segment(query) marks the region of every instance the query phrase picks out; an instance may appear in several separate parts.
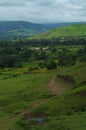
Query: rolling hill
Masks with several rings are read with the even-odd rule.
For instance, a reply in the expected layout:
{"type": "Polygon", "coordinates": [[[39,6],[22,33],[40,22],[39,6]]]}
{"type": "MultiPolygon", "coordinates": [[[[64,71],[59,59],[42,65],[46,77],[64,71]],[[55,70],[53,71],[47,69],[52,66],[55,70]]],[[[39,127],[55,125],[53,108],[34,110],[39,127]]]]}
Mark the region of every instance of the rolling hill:
{"type": "Polygon", "coordinates": [[[48,32],[34,38],[41,39],[49,39],[61,37],[71,37],[82,36],[86,36],[86,24],[75,24],[71,25],[64,27],[54,29],[50,31],[48,31],[48,32]]]}
{"type": "MultiPolygon", "coordinates": [[[[32,38],[32,42],[28,40],[29,41],[22,40],[16,41],[18,40],[0,42],[0,66],[1,64],[0,73],[0,130],[86,130],[86,48],[82,43],[86,44],[86,40],[85,36],[86,36],[86,24],[76,24],[78,25],[73,25],[57,29],[52,30],[40,36],[35,36],[36,39],[32,38]],[[68,45],[62,45],[56,44],[59,43],[58,37],[63,40],[67,37],[70,41],[74,38],[81,42],[79,46],[74,39],[71,44],[68,40],[68,45]],[[47,51],[45,47],[47,42],[49,47],[50,47],[47,51]],[[38,51],[33,48],[37,48],[41,50],[38,51]],[[85,41],[80,40],[80,38],[82,37],[85,41]],[[53,66],[49,70],[49,66],[53,66]],[[50,63],[56,63],[55,65],[50,63]],[[57,65],[57,68],[54,66],[57,65]],[[45,48],[45,50],[41,49],[45,48]],[[54,42],[56,43],[55,46],[54,42]]],[[[22,31],[21,27],[17,28],[21,25],[19,24],[16,29],[21,29],[20,34],[22,31]]],[[[10,24],[8,31],[14,29],[15,27],[10,28],[10,24]]],[[[6,29],[3,30],[3,34],[6,29]]],[[[16,37],[18,35],[15,33],[16,37]]],[[[21,36],[22,37],[23,33],[21,36]]]]}
{"type": "Polygon", "coordinates": [[[19,38],[23,38],[29,36],[31,36],[42,33],[42,32],[46,31],[46,30],[45,26],[38,24],[34,24],[29,22],[21,21],[1,21],[0,24],[0,39],[8,39],[19,38]]]}
{"type": "Polygon", "coordinates": [[[73,22],[69,23],[58,23],[44,24],[39,24],[23,21],[0,21],[0,40],[15,39],[15,38],[18,39],[29,37],[36,35],[41,34],[50,30],[51,29],[62,27],[69,25],[74,24],[73,22]]]}

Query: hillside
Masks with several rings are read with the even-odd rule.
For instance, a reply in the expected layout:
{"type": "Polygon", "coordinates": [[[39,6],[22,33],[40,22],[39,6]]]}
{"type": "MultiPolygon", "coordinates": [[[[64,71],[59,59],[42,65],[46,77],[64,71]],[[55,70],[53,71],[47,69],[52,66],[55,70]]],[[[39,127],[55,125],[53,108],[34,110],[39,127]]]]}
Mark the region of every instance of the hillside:
{"type": "Polygon", "coordinates": [[[86,114],[86,86],[83,81],[85,81],[86,79],[84,76],[86,71],[86,67],[84,67],[86,63],[81,63],[74,66],[67,68],[69,67],[63,67],[53,71],[44,72],[40,73],[24,74],[23,71],[25,71],[25,68],[18,68],[14,70],[5,70],[0,77],[0,81],[2,86],[3,86],[0,90],[1,97],[0,98],[0,110],[1,108],[0,115],[0,126],[1,130],[9,130],[7,129],[16,130],[26,130],[24,129],[31,130],[49,130],[47,129],[54,130],[76,130],[77,127],[80,130],[85,130],[86,128],[86,120],[85,122],[86,114]],[[48,88],[50,83],[53,91],[54,87],[51,83],[53,81],[53,77],[54,77],[59,74],[63,75],[69,75],[69,72],[74,78],[75,76],[76,83],[78,83],[77,79],[79,76],[80,85],[79,83],[77,88],[71,89],[71,83],[68,84],[67,82],[63,80],[56,77],[54,83],[57,83],[57,89],[59,89],[63,87],[63,89],[65,89],[69,88],[69,91],[64,93],[63,91],[61,95],[59,95],[60,93],[56,95],[51,95],[54,93],[51,91],[47,90],[47,86],[48,88]],[[20,74],[16,76],[18,77],[13,77],[14,72],[15,73],[19,73],[20,74]],[[39,119],[44,119],[42,120],[43,122],[41,123],[37,120],[39,119]],[[10,76],[8,79],[5,79],[5,76],[10,76]],[[76,74],[75,72],[76,69],[76,74]],[[80,121],[80,126],[79,124],[80,121]]]}
{"type": "MultiPolygon", "coordinates": [[[[86,130],[86,24],[76,24],[69,26],[52,30],[40,36],[36,36],[26,39],[18,40],[0,41],[0,130],[86,130]]],[[[16,24],[14,27],[9,25],[9,28],[2,29],[3,33],[13,29],[19,29],[22,33],[21,37],[24,38],[22,29],[24,30],[28,28],[24,24],[21,26],[16,24]]],[[[14,34],[19,38],[18,33],[14,34]]],[[[32,22],[28,24],[32,27],[32,22]]],[[[47,28],[49,29],[49,25],[46,24],[47,28]]],[[[34,28],[37,30],[37,24],[34,28]]],[[[12,38],[13,33],[9,38],[12,38]]],[[[38,28],[42,28],[40,25],[38,28]]]]}
{"type": "Polygon", "coordinates": [[[49,31],[51,29],[62,27],[69,25],[74,24],[73,22],[67,23],[58,23],[44,24],[39,24],[23,21],[0,21],[0,40],[11,39],[17,38],[18,40],[19,38],[22,39],[27,37],[31,37],[35,35],[36,35],[49,31]]]}
{"type": "Polygon", "coordinates": [[[29,36],[31,36],[42,33],[42,32],[46,31],[46,27],[44,25],[36,24],[30,22],[20,21],[1,21],[0,24],[0,39],[5,39],[3,38],[7,39],[18,38],[23,38],[29,36]]]}
{"type": "Polygon", "coordinates": [[[86,24],[74,24],[72,25],[60,28],[54,29],[46,33],[44,33],[44,34],[37,37],[34,38],[41,39],[49,39],[61,37],[69,37],[82,36],[86,36],[86,24]]]}
{"type": "MultiPolygon", "coordinates": [[[[75,78],[76,82],[77,83],[78,83],[77,79],[79,76],[79,81],[83,82],[81,83],[83,84],[79,84],[79,86],[70,90],[70,91],[58,96],[54,95],[53,97],[47,97],[47,99],[44,99],[43,102],[37,104],[33,106],[29,112],[29,110],[24,113],[23,114],[22,118],[18,120],[15,124],[14,126],[13,124],[12,130],[26,130],[24,129],[31,130],[49,130],[47,129],[54,130],[76,130],[78,127],[78,130],[85,130],[86,128],[86,120],[85,122],[86,114],[86,86],[83,81],[83,80],[85,81],[86,79],[83,72],[86,72],[86,67],[84,67],[84,66],[86,63],[84,65],[81,63],[82,64],[78,64],[69,68],[68,67],[62,68],[58,68],[57,73],[58,75],[58,73],[62,75],[62,71],[64,75],[69,75],[69,73],[75,78]],[[41,122],[37,119],[42,119],[42,122],[40,123],[41,122]],[[76,72],[75,74],[75,70],[76,68],[76,72]],[[85,79],[82,78],[84,77],[85,79]],[[60,69],[62,70],[59,70],[60,69]]],[[[64,83],[62,79],[57,78],[57,84],[59,83],[60,86],[57,85],[57,89],[60,88],[61,90],[61,86],[65,86],[62,88],[65,88],[66,90],[67,84],[65,81],[64,83]]],[[[53,84],[51,84],[53,90],[54,88],[53,84]]],[[[52,81],[52,78],[50,82],[49,85],[52,81]]],[[[71,84],[68,85],[68,86],[69,87],[71,84]]],[[[53,91],[49,91],[52,92],[54,92],[53,91]]]]}
{"type": "Polygon", "coordinates": [[[29,45],[20,43],[20,44],[16,43],[12,45],[12,43],[9,44],[1,42],[0,51],[0,107],[0,130],[56,130],[85,130],[86,128],[86,120],[85,122],[86,114],[86,59],[86,47],[82,45],[59,46],[55,46],[43,51],[42,48],[42,45],[40,51],[34,50],[34,46],[29,45]]]}

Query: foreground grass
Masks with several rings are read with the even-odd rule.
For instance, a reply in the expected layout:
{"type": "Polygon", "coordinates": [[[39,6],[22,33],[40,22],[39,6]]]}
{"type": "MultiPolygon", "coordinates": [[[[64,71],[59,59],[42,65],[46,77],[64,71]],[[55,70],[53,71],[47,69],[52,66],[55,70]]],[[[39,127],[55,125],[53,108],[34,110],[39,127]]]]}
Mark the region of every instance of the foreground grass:
{"type": "MultiPolygon", "coordinates": [[[[3,130],[10,128],[9,126],[11,126],[15,120],[18,120],[15,118],[11,119],[10,117],[14,117],[19,113],[20,113],[25,110],[29,109],[31,106],[31,105],[35,104],[35,103],[45,99],[52,94],[47,91],[46,86],[55,73],[55,71],[45,72],[40,73],[26,74],[21,74],[14,76],[13,70],[8,71],[8,70],[6,71],[0,75],[0,129],[3,130]]],[[[16,74],[16,69],[15,72],[16,74]]],[[[19,118],[18,116],[17,118],[19,118]]]]}
{"type": "Polygon", "coordinates": [[[28,118],[23,117],[17,122],[16,123],[12,128],[12,130],[26,130],[24,129],[31,130],[49,130],[47,129],[54,130],[77,130],[75,129],[81,130],[85,130],[86,128],[86,119],[85,121],[86,115],[86,86],[81,86],[80,88],[72,90],[69,92],[65,93],[65,94],[58,97],[56,97],[45,103],[44,103],[38,107],[32,110],[32,112],[30,114],[28,113],[27,112],[28,118]],[[31,123],[30,118],[30,116],[31,114],[35,116],[33,117],[36,118],[43,117],[44,118],[44,122],[42,123],[37,123],[37,121],[35,121],[35,125],[33,120],[31,123]],[[45,117],[42,116],[45,115],[45,117]]]}
{"type": "Polygon", "coordinates": [[[2,73],[1,71],[0,80],[0,85],[1,83],[0,90],[0,129],[3,130],[9,130],[7,129],[16,130],[30,130],[28,129],[35,130],[49,130],[47,129],[54,130],[76,130],[78,127],[78,130],[85,130],[86,128],[86,124],[85,120],[86,116],[86,85],[82,82],[86,80],[85,77],[85,69],[86,71],[85,63],[80,63],[70,67],[57,68],[57,70],[51,71],[42,70],[38,71],[34,71],[33,73],[27,73],[26,75],[26,68],[24,71],[24,68],[19,69],[19,71],[15,69],[11,70],[6,70],[2,73]],[[59,75],[57,74],[64,75],[71,75],[76,80],[75,84],[67,83],[68,82],[57,78],[57,82],[59,82],[64,88],[67,84],[67,88],[69,86],[73,87],[73,89],[61,95],[53,97],[51,93],[46,89],[46,85],[49,83],[53,76],[59,75]],[[44,122],[43,123],[39,123],[35,120],[36,121],[31,121],[29,118],[25,119],[25,115],[29,116],[29,114],[34,116],[32,117],[35,118],[44,118],[44,122]],[[19,75],[14,75],[17,73],[19,75]],[[79,122],[81,123],[79,126],[79,122]],[[25,75],[24,73],[25,70],[25,75]]]}
{"type": "Polygon", "coordinates": [[[85,72],[86,70],[85,63],[79,63],[81,64],[77,64],[71,67],[68,67],[58,68],[58,70],[57,74],[66,75],[72,75],[75,80],[75,84],[71,85],[72,84],[68,83],[67,82],[57,78],[57,81],[61,82],[61,85],[66,86],[64,85],[69,85],[73,86],[72,90],[70,90],[70,91],[58,96],[56,96],[43,103],[37,107],[32,109],[31,110],[30,112],[26,112],[19,120],[19,121],[16,122],[14,126],[13,124],[12,130],[26,130],[24,129],[31,130],[51,130],[77,130],[75,129],[81,130],[85,130],[86,128],[86,120],[85,122],[86,114],[86,85],[82,83],[84,82],[82,81],[86,81],[85,72]],[[36,122],[38,121],[36,120],[31,121],[31,117],[36,118],[36,119],[41,117],[42,118],[44,119],[44,122],[40,123],[36,122]],[[27,115],[27,118],[25,118],[25,114],[27,115]]]}
{"type": "Polygon", "coordinates": [[[75,80],[74,88],[75,87],[77,87],[83,85],[83,82],[86,81],[86,62],[82,62],[84,63],[78,63],[73,66],[67,67],[59,67],[58,70],[58,74],[66,76],[67,75],[72,76],[75,80]]]}
{"type": "Polygon", "coordinates": [[[86,112],[78,112],[80,113],[75,113],[72,115],[66,116],[56,117],[52,117],[47,120],[47,123],[41,124],[31,127],[32,126],[27,127],[26,125],[24,128],[24,124],[20,126],[15,125],[13,129],[11,130],[26,130],[24,129],[31,130],[45,130],[43,129],[48,130],[48,129],[51,130],[77,130],[75,129],[82,130],[86,130],[86,120],[85,122],[86,116],[86,112]]]}

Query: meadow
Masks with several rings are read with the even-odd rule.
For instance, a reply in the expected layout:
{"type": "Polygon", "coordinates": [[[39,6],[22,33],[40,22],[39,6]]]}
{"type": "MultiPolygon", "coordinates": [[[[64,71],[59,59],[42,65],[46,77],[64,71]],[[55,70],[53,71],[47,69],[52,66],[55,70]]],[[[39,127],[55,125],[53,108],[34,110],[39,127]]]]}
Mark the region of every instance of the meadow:
{"type": "Polygon", "coordinates": [[[38,39],[26,39],[19,41],[20,40],[6,41],[1,41],[0,44],[0,130],[58,130],[86,130],[86,119],[85,121],[86,115],[86,52],[85,39],[86,41],[85,34],[85,25],[74,25],[62,28],[57,30],[57,28],[44,36],[44,33],[41,37],[46,38],[41,40],[39,35],[38,39]],[[59,37],[57,39],[57,33],[59,37]],[[80,28],[80,32],[78,31],[80,28]]]}
{"type": "MultiPolygon", "coordinates": [[[[53,71],[49,72],[45,72],[34,74],[36,73],[30,74],[22,74],[15,69],[15,72],[14,70],[4,70],[4,71],[0,76],[0,123],[1,121],[0,125],[1,129],[6,129],[2,127],[5,127],[7,129],[6,124],[4,124],[4,119],[7,120],[13,116],[15,117],[17,113],[19,113],[31,107],[33,103],[34,105],[36,101],[37,102],[38,102],[45,99],[46,98],[51,95],[48,91],[47,92],[46,86],[55,72],[53,71]],[[18,74],[17,75],[12,73],[14,72],[13,71],[18,74]],[[2,126],[2,124],[4,125],[5,126],[2,126]]],[[[8,120],[8,124],[10,123],[8,120]]],[[[11,122],[11,119],[10,120],[11,122]]]]}
{"type": "MultiPolygon", "coordinates": [[[[84,122],[83,121],[85,117],[85,103],[86,99],[85,96],[86,86],[82,84],[85,81],[86,63],[82,62],[84,63],[77,63],[76,65],[69,67],[59,67],[56,69],[47,71],[46,69],[42,69],[36,70],[32,72],[28,72],[27,63],[25,67],[21,68],[10,69],[6,68],[4,70],[0,70],[0,129],[2,130],[6,130],[10,129],[15,130],[19,129],[20,130],[30,129],[32,130],[45,129],[49,129],[53,130],[54,127],[58,128],[56,129],[66,130],[69,126],[70,130],[74,129],[78,126],[78,122],[81,121],[84,123],[82,123],[80,130],[84,130],[86,129],[82,127],[84,126],[85,128],[85,120],[84,122]],[[53,95],[52,91],[50,91],[46,88],[51,81],[53,77],[56,77],[56,82],[60,84],[59,85],[63,86],[63,88],[68,87],[70,91],[66,92],[65,93],[58,96],[59,95],[53,95]],[[24,115],[27,114],[32,113],[32,115],[36,116],[36,118],[41,116],[46,115],[45,123],[41,124],[39,123],[35,125],[33,122],[31,126],[29,119],[28,120],[24,119],[24,115]],[[76,84],[72,84],[69,82],[58,77],[59,74],[64,75],[71,75],[75,78],[76,82],[76,84]],[[61,125],[61,122],[63,122],[63,125],[61,125]],[[74,122],[72,124],[72,126],[70,122],[74,122]],[[72,89],[75,88],[77,89],[72,89]],[[29,122],[29,127],[28,125],[29,122]]],[[[52,88],[53,90],[53,85],[52,88]]]]}

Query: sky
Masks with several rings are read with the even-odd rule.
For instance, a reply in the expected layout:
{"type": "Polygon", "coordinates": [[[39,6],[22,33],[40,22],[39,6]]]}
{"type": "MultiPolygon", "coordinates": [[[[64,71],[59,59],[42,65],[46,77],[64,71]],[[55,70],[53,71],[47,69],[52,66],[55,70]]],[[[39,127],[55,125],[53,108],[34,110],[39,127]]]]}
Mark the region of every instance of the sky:
{"type": "Polygon", "coordinates": [[[86,22],[86,0],[0,0],[0,20],[17,21],[21,20],[28,21],[36,23],[49,23],[66,22],[86,22]]]}

